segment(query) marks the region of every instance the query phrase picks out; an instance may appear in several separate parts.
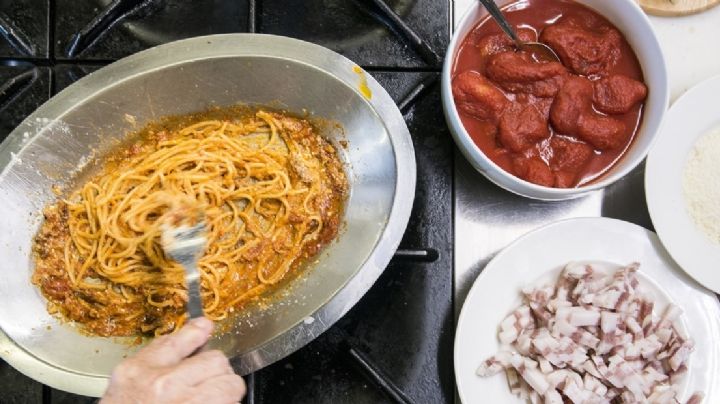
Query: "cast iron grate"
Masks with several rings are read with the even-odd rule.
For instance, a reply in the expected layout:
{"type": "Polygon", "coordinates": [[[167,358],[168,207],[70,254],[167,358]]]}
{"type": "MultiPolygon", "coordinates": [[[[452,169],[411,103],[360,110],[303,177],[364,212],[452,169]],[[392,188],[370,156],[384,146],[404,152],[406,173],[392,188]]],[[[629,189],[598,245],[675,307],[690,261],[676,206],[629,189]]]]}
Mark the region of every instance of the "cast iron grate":
{"type": "MultiPolygon", "coordinates": [[[[365,299],[323,336],[290,357],[309,359],[314,348],[331,356],[332,377],[360,402],[390,401],[400,403],[421,402],[450,402],[453,390],[450,354],[452,329],[451,246],[452,147],[442,121],[437,82],[444,48],[449,40],[449,1],[421,0],[255,0],[228,1],[198,0],[191,2],[179,0],[0,0],[0,141],[27,115],[57,92],[95,70],[119,58],[161,43],[199,35],[233,32],[273,33],[296,37],[325,45],[351,58],[370,71],[393,96],[405,116],[413,136],[418,163],[418,193],[407,233],[388,270],[365,299]],[[393,340],[400,335],[385,335],[368,325],[368,311],[388,310],[377,322],[398,316],[392,323],[424,316],[425,327],[418,327],[424,344],[414,348],[436,354],[421,384],[407,378],[405,373],[418,373],[413,362],[399,367],[391,355],[374,345],[374,340],[393,340]],[[360,379],[378,388],[377,393],[357,386],[360,379]],[[386,293],[404,296],[384,303],[386,293]]],[[[248,403],[274,402],[277,397],[290,402],[299,385],[276,388],[288,374],[290,358],[248,377],[248,403]]],[[[46,403],[76,402],[83,399],[33,382],[0,362],[0,371],[9,373],[13,382],[3,391],[20,392],[13,401],[23,402],[40,395],[46,403]]],[[[313,398],[316,402],[334,401],[336,391],[320,382],[313,398]]]]}

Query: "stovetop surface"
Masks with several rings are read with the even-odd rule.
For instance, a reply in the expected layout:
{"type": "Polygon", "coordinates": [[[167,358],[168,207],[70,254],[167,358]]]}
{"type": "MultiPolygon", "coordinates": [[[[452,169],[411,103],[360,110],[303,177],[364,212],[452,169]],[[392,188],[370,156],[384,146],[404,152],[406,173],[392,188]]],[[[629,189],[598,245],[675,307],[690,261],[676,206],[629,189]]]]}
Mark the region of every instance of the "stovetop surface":
{"type": "MultiPolygon", "coordinates": [[[[78,79],[122,57],[167,41],[201,35],[237,32],[253,32],[289,36],[324,45],[352,59],[367,70],[385,87],[401,108],[413,139],[417,162],[417,187],[412,217],[398,253],[372,289],[342,320],[314,341],[287,358],[248,377],[248,403],[371,403],[394,402],[440,403],[453,401],[452,344],[454,328],[453,303],[453,178],[454,150],[442,113],[438,82],[442,57],[450,36],[450,1],[429,0],[299,0],[163,0],[23,0],[0,0],[0,141],[38,106],[78,79]],[[385,11],[383,4],[395,12],[400,20],[385,11]]],[[[38,384],[0,361],[0,387],[3,403],[61,403],[93,401],[38,384]]]]}

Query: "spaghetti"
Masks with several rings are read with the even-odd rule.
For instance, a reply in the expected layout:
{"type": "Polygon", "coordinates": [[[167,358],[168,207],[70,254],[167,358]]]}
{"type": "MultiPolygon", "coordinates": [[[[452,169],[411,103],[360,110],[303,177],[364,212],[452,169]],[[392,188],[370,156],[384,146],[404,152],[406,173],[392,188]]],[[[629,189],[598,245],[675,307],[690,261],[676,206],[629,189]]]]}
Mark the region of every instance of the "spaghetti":
{"type": "Polygon", "coordinates": [[[211,319],[219,321],[272,288],[337,235],[348,182],[335,148],[317,134],[307,121],[276,113],[260,111],[249,116],[231,120],[205,120],[174,130],[153,132],[121,154],[108,158],[102,172],[67,198],[47,207],[44,212],[45,217],[34,243],[35,270],[32,280],[48,300],[48,311],[79,323],[87,333],[103,336],[156,335],[170,332],[182,325],[185,318],[184,306],[187,298],[182,267],[164,255],[160,242],[161,224],[179,204],[203,210],[207,224],[207,249],[199,261],[204,312],[211,319]]]}

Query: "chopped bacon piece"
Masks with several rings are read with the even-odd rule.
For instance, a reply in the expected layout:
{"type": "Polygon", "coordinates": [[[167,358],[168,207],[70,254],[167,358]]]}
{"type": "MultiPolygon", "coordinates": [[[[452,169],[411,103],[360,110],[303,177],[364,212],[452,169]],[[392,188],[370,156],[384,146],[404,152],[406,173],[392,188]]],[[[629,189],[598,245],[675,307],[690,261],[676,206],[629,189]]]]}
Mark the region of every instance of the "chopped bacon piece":
{"type": "Polygon", "coordinates": [[[593,304],[598,307],[605,309],[612,310],[616,310],[618,306],[622,303],[623,294],[627,296],[626,292],[620,290],[614,289],[608,289],[597,293],[593,300],[593,304]]]}
{"type": "MultiPolygon", "coordinates": [[[[676,385],[680,383],[684,378],[687,373],[688,369],[687,369],[686,365],[683,365],[675,371],[671,371],[669,372],[669,376],[671,384],[676,385]]],[[[660,365],[656,367],[658,367],[662,370],[663,369],[662,365],[658,362],[654,362],[660,365]]]]}
{"type": "Polygon", "coordinates": [[[553,317],[553,313],[551,313],[547,306],[542,304],[530,301],[529,305],[535,317],[537,324],[542,327],[547,327],[549,322],[553,317]]]}
{"type": "Polygon", "coordinates": [[[580,307],[572,307],[568,308],[562,308],[557,311],[556,316],[564,319],[571,325],[576,327],[597,325],[599,323],[601,315],[600,311],[594,308],[587,309],[580,307]]]}
{"type": "Polygon", "coordinates": [[[646,359],[653,358],[662,347],[664,345],[659,341],[658,336],[653,334],[644,339],[640,340],[635,344],[639,346],[641,356],[646,359]]]}
{"type": "Polygon", "coordinates": [[[686,341],[690,340],[690,336],[688,335],[686,330],[680,326],[677,322],[674,322],[671,327],[677,338],[682,341],[686,341]]]}
{"type": "Polygon", "coordinates": [[[645,388],[644,393],[648,396],[651,392],[653,387],[659,383],[664,382],[668,380],[668,376],[660,372],[652,366],[647,366],[642,372],[642,376],[645,384],[645,388]]]}
{"type": "Polygon", "coordinates": [[[608,390],[607,394],[606,392],[606,399],[610,401],[620,396],[621,392],[621,390],[613,387],[611,387],[608,390]]]}
{"type": "Polygon", "coordinates": [[[576,280],[585,279],[589,279],[596,273],[592,266],[587,264],[575,262],[571,262],[566,265],[561,276],[566,279],[572,279],[576,280]]]}
{"type": "Polygon", "coordinates": [[[548,284],[547,286],[535,288],[526,288],[522,290],[523,295],[528,301],[536,303],[540,305],[546,305],[552,296],[554,292],[554,288],[548,284]]]}
{"type": "Polygon", "coordinates": [[[534,339],[537,334],[536,332],[537,330],[529,331],[522,332],[515,342],[514,346],[520,354],[529,356],[530,354],[532,340],[534,339]]]}
{"type": "Polygon", "coordinates": [[[542,395],[549,388],[549,384],[545,377],[539,369],[537,362],[517,354],[513,354],[510,359],[510,362],[514,369],[518,372],[525,382],[529,385],[536,391],[542,395]]]}
{"type": "Polygon", "coordinates": [[[516,340],[523,330],[534,328],[534,322],[530,310],[530,306],[524,305],[517,309],[501,323],[501,330],[499,337],[502,343],[509,344],[516,340]]]}
{"type": "Polygon", "coordinates": [[[532,389],[521,377],[520,381],[521,385],[520,391],[520,395],[519,395],[523,400],[528,401],[531,399],[531,393],[532,389]]]}
{"type": "Polygon", "coordinates": [[[604,377],[594,362],[590,359],[589,359],[584,362],[582,366],[582,370],[595,377],[599,379],[604,377]]]}
{"type": "Polygon", "coordinates": [[[642,299],[640,310],[638,316],[638,320],[641,325],[643,329],[644,334],[647,335],[650,333],[650,328],[652,325],[652,315],[654,304],[652,301],[642,299]]]}
{"type": "Polygon", "coordinates": [[[572,335],[571,334],[571,339],[577,343],[585,347],[595,349],[599,344],[600,340],[593,334],[586,330],[582,330],[572,335]]]}
{"type": "Polygon", "coordinates": [[[532,343],[536,351],[541,353],[545,358],[555,366],[559,367],[563,367],[570,364],[579,368],[585,360],[587,351],[581,346],[577,344],[571,339],[567,337],[556,338],[549,334],[536,338],[532,343]]]}
{"type": "Polygon", "coordinates": [[[694,343],[691,341],[689,341],[682,343],[682,344],[670,357],[668,361],[670,366],[673,371],[677,371],[680,367],[686,363],[688,358],[690,354],[694,348],[694,343]]]}
{"type": "Polygon", "coordinates": [[[682,310],[677,306],[672,303],[668,305],[656,327],[656,330],[668,328],[672,327],[672,323],[676,321],[678,317],[682,314],[682,310]]]}
{"type": "Polygon", "coordinates": [[[573,383],[566,383],[563,388],[562,392],[572,403],[577,404],[581,404],[586,398],[585,393],[577,384],[573,383]]]}
{"type": "MultiPolygon", "coordinates": [[[[688,369],[687,361],[693,349],[693,343],[677,321],[682,312],[675,305],[668,305],[659,319],[653,316],[653,303],[643,296],[637,274],[639,265],[635,263],[621,268],[608,276],[583,263],[569,263],[562,271],[555,285],[523,289],[522,294],[525,302],[502,322],[498,336],[505,346],[504,350],[482,363],[477,370],[478,375],[487,376],[499,373],[504,367],[512,392],[531,402],[560,403],[609,403],[613,402],[642,403],[678,403],[678,392],[674,389],[688,369]]],[[[703,395],[697,394],[690,398],[690,404],[697,404],[703,395]]]]}
{"type": "Polygon", "coordinates": [[[500,351],[495,355],[482,362],[476,371],[477,376],[491,376],[495,374],[500,373],[504,368],[508,368],[510,364],[511,353],[506,351],[500,351]]]}
{"type": "Polygon", "coordinates": [[[562,396],[554,389],[549,389],[545,394],[545,404],[563,404],[562,396]]]}
{"type": "Polygon", "coordinates": [[[595,377],[591,375],[586,373],[583,378],[584,382],[584,386],[585,390],[590,391],[599,396],[604,396],[607,392],[607,387],[599,380],[595,377]]]}
{"type": "Polygon", "coordinates": [[[568,379],[574,380],[578,383],[582,383],[582,378],[576,373],[570,370],[559,368],[550,373],[546,377],[546,379],[550,385],[550,388],[557,389],[562,389],[568,379]]]}
{"type": "Polygon", "coordinates": [[[552,364],[546,359],[541,357],[539,358],[538,359],[538,363],[541,371],[546,374],[552,372],[553,368],[552,364]]]}
{"type": "Polygon", "coordinates": [[[516,395],[519,395],[522,386],[520,376],[514,368],[510,367],[506,367],[505,369],[507,381],[508,381],[508,385],[512,393],[516,395]]]}
{"type": "Polygon", "coordinates": [[[677,392],[675,390],[672,386],[664,385],[657,385],[653,390],[650,396],[646,397],[648,402],[654,404],[663,404],[677,402],[676,397],[677,392]]]}
{"type": "MultiPolygon", "coordinates": [[[[609,311],[601,311],[601,320],[600,325],[601,329],[604,334],[609,334],[614,333],[617,329],[620,322],[620,315],[616,313],[609,311]]],[[[614,307],[614,303],[613,305],[607,305],[613,307],[614,307]]]]}
{"type": "Polygon", "coordinates": [[[704,398],[704,394],[700,392],[695,392],[686,402],[686,404],[700,404],[704,398]]]}
{"type": "Polygon", "coordinates": [[[625,324],[630,332],[632,332],[636,341],[644,337],[644,333],[642,328],[634,317],[629,316],[625,318],[625,324]]]}

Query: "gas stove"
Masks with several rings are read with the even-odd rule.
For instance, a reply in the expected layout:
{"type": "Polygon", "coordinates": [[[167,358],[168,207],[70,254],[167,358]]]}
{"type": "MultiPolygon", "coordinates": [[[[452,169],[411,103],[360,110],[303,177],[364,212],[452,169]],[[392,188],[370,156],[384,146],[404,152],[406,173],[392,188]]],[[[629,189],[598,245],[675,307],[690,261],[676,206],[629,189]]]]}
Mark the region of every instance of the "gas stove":
{"type": "MultiPolygon", "coordinates": [[[[246,403],[339,403],[440,403],[453,401],[452,343],[454,328],[453,297],[453,186],[454,149],[442,115],[438,83],[442,58],[451,34],[451,1],[423,0],[127,0],[0,0],[0,141],[33,110],[72,83],[115,60],[158,44],[200,35],[241,32],[284,35],[320,44],[343,54],[369,71],[388,91],[402,111],[413,138],[417,162],[417,188],[412,216],[399,251],[373,288],[345,317],[313,342],[283,360],[246,377],[249,389],[246,403]]],[[[0,361],[0,388],[3,392],[2,402],[89,403],[94,399],[74,395],[39,384],[0,361]]]]}

